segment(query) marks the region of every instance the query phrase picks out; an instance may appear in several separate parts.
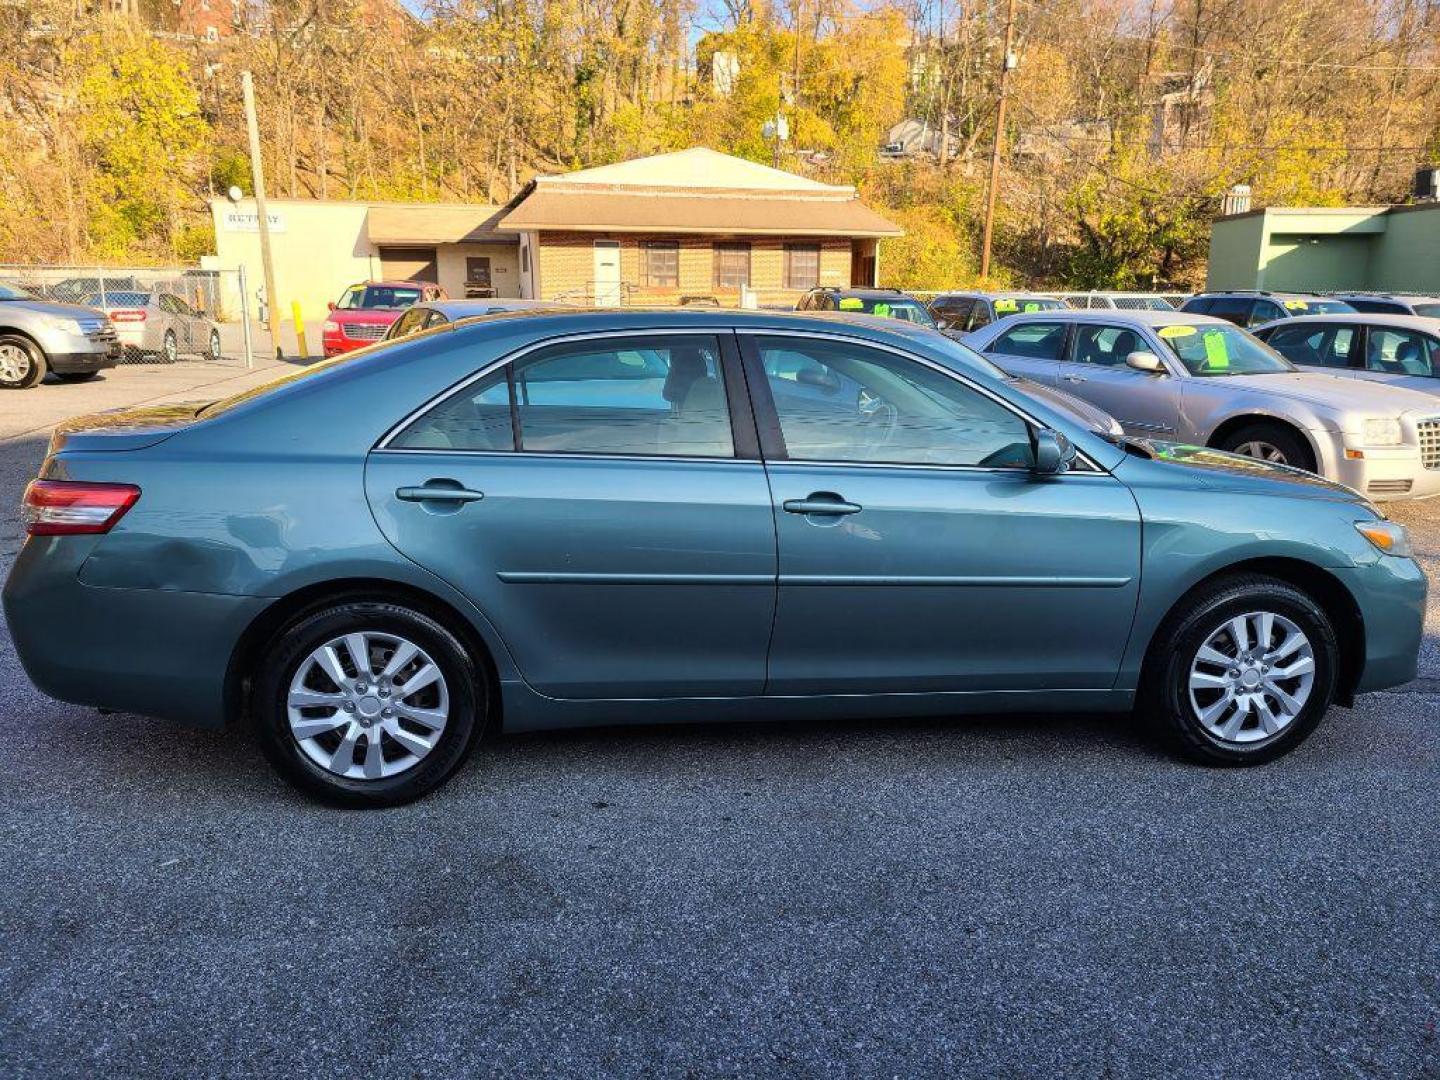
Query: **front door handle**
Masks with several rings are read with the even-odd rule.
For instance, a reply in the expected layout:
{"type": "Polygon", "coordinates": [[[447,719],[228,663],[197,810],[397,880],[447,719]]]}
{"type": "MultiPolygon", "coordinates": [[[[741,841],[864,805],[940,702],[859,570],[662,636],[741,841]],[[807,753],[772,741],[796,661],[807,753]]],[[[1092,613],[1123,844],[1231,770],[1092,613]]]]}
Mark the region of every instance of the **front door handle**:
{"type": "Polygon", "coordinates": [[[861,512],[862,506],[844,500],[837,494],[829,492],[815,492],[806,498],[783,501],[782,508],[789,513],[807,515],[832,516],[843,516],[861,512]]]}
{"type": "Polygon", "coordinates": [[[1083,375],[1067,374],[1060,377],[1065,381],[1073,383],[1082,383],[1087,381],[1087,378],[1083,375]]]}
{"type": "Polygon", "coordinates": [[[432,480],[421,486],[409,486],[397,488],[395,495],[398,500],[410,502],[450,502],[465,503],[481,501],[484,497],[483,493],[460,486],[456,481],[432,480]]]}

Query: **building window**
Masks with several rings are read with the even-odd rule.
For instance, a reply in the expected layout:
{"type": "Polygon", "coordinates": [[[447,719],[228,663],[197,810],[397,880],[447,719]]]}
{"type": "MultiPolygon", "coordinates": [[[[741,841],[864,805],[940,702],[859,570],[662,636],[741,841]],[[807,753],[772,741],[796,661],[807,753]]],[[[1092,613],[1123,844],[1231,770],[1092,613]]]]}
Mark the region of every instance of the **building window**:
{"type": "Polygon", "coordinates": [[[678,241],[654,241],[643,244],[641,251],[642,255],[642,285],[650,287],[678,288],[678,241]]]}
{"type": "Polygon", "coordinates": [[[816,244],[786,244],[784,251],[784,288],[796,290],[808,290],[818,286],[820,279],[820,247],[816,244]]]}
{"type": "Polygon", "coordinates": [[[751,249],[749,243],[716,243],[714,249],[714,263],[713,284],[716,289],[738,289],[750,285],[751,249]]]}

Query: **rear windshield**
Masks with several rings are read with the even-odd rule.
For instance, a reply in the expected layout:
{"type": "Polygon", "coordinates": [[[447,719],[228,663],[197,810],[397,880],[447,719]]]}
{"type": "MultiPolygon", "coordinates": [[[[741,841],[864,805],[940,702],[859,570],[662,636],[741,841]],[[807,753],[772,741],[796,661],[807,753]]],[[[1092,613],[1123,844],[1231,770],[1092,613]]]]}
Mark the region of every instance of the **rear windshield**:
{"type": "Polygon", "coordinates": [[[1415,314],[1421,316],[1436,318],[1440,318],[1440,303],[1428,303],[1417,303],[1413,305],[1415,314]]]}
{"type": "Polygon", "coordinates": [[[1302,299],[1284,299],[1280,301],[1288,314],[1294,315],[1337,314],[1353,312],[1357,310],[1347,302],[1333,299],[1306,298],[1302,299]]]}
{"type": "Polygon", "coordinates": [[[916,301],[904,298],[846,296],[838,299],[837,306],[840,311],[861,312],[881,317],[888,317],[928,326],[935,326],[933,318],[927,309],[916,301]]]}
{"type": "Polygon", "coordinates": [[[422,291],[419,287],[379,286],[356,286],[347,290],[336,307],[345,310],[368,309],[395,309],[408,307],[419,301],[422,291]]]}
{"type": "Polygon", "coordinates": [[[102,297],[98,292],[81,298],[81,303],[88,306],[103,306],[113,308],[142,308],[148,305],[149,294],[144,292],[124,291],[107,291],[104,295],[102,305],[102,297]]]}
{"type": "Polygon", "coordinates": [[[1002,316],[1010,314],[1057,310],[1069,310],[1070,306],[1063,300],[1045,297],[1012,296],[995,298],[993,305],[996,314],[1002,316]]]}

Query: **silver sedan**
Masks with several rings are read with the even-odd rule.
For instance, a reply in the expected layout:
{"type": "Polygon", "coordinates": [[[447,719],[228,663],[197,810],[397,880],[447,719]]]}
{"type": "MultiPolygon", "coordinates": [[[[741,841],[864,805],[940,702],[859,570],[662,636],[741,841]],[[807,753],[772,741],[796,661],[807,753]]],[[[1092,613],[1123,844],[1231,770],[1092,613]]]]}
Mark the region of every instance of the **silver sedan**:
{"type": "Polygon", "coordinates": [[[1355,312],[1335,315],[1305,316],[1277,320],[1251,331],[1303,370],[1317,370],[1354,379],[1397,385],[1440,396],[1440,317],[1355,312]]]}
{"type": "Polygon", "coordinates": [[[1253,336],[1220,319],[1180,312],[1074,311],[1018,315],[965,337],[964,342],[1016,375],[1063,389],[1111,413],[1130,435],[1205,445],[1319,473],[1378,500],[1440,495],[1440,400],[1404,387],[1351,381],[1299,369],[1253,336]]]}

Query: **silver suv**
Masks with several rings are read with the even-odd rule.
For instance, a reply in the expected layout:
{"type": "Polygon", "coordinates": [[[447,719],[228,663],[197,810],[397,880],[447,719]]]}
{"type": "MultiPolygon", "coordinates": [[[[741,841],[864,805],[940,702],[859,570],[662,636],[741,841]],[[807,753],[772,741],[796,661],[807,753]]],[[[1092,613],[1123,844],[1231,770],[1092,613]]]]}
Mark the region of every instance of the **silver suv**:
{"type": "Polygon", "coordinates": [[[63,381],[74,382],[91,378],[102,369],[114,366],[120,356],[120,347],[114,327],[103,313],[87,307],[44,301],[13,286],[0,283],[0,389],[27,389],[40,383],[49,371],[63,381]]]}

